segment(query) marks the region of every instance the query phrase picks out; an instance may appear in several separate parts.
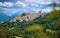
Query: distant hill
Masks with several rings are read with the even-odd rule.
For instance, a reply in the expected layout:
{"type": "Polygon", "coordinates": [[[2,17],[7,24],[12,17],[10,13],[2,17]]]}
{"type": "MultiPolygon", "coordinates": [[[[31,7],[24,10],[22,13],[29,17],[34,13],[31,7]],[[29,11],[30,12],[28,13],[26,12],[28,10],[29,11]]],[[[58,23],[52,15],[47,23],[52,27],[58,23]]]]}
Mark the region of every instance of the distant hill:
{"type": "Polygon", "coordinates": [[[1,13],[0,14],[0,22],[3,22],[8,20],[12,17],[5,15],[7,14],[1,13]]]}

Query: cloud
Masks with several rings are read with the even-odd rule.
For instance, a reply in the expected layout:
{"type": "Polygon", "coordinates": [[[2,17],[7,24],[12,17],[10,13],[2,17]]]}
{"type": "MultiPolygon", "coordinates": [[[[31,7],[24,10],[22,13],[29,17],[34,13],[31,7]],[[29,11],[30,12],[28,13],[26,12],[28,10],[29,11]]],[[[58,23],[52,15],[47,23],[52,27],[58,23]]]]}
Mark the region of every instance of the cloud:
{"type": "Polygon", "coordinates": [[[3,2],[5,3],[0,2],[0,6],[7,7],[12,7],[13,5],[13,3],[11,2],[3,2]]]}
{"type": "Polygon", "coordinates": [[[26,7],[26,4],[22,2],[18,1],[17,0],[16,5],[19,6],[26,7]]]}
{"type": "Polygon", "coordinates": [[[3,6],[3,4],[4,3],[0,2],[0,6],[3,6]]]}
{"type": "Polygon", "coordinates": [[[16,12],[16,10],[12,8],[4,8],[0,7],[0,12],[1,12],[9,16],[11,16],[15,14],[16,12]]]}
{"type": "Polygon", "coordinates": [[[38,4],[30,4],[32,5],[30,6],[39,7],[38,4]]]}
{"type": "Polygon", "coordinates": [[[13,5],[13,3],[11,2],[4,2],[3,6],[5,6],[12,7],[13,5]]]}
{"type": "Polygon", "coordinates": [[[51,12],[53,10],[52,7],[50,7],[42,9],[43,14],[44,12],[47,13],[51,12]]]}
{"type": "Polygon", "coordinates": [[[9,2],[0,2],[0,7],[16,7],[14,6],[19,7],[21,6],[22,7],[26,7],[26,4],[20,1],[15,2],[17,3],[9,2]]]}
{"type": "Polygon", "coordinates": [[[26,0],[25,2],[33,3],[42,4],[50,4],[54,1],[52,0],[26,0]]]}
{"type": "MultiPolygon", "coordinates": [[[[53,0],[26,0],[22,2],[22,1],[19,1],[19,0],[14,3],[13,2],[0,2],[0,8],[2,5],[3,7],[8,7],[8,8],[3,8],[4,13],[6,13],[7,15],[11,16],[12,14],[15,14],[16,12],[26,12],[26,11],[29,11],[29,12],[37,12],[39,11],[42,10],[43,12],[50,12],[52,10],[52,8],[47,8],[51,6],[48,6],[48,4],[52,4],[53,3],[53,0]],[[12,8],[9,8],[9,7],[12,7],[12,8]]],[[[55,0],[57,3],[59,3],[59,1],[55,0]]],[[[51,7],[52,7],[52,6],[51,7]]]]}
{"type": "Polygon", "coordinates": [[[58,4],[60,4],[60,0],[56,0],[54,1],[58,4]]]}

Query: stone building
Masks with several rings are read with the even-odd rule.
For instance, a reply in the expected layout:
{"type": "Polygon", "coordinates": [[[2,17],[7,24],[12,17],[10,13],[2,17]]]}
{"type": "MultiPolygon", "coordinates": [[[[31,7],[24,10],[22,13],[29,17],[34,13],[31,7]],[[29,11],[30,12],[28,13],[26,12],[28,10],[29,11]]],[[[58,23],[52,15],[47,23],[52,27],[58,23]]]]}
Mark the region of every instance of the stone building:
{"type": "Polygon", "coordinates": [[[10,20],[11,21],[15,21],[17,20],[24,21],[22,20],[27,21],[32,20],[38,18],[39,16],[43,16],[43,13],[41,12],[31,14],[27,12],[25,14],[27,15],[22,16],[22,14],[20,14],[16,17],[10,20]]]}

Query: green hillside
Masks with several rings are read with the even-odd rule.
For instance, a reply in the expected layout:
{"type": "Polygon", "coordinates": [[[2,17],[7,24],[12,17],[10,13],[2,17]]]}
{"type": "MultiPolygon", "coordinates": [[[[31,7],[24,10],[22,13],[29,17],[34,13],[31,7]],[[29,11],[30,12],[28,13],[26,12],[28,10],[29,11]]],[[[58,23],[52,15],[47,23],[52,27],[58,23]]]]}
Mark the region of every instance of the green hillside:
{"type": "MultiPolygon", "coordinates": [[[[22,38],[60,38],[59,36],[60,35],[60,10],[56,10],[54,9],[53,11],[42,17],[40,16],[39,18],[37,18],[31,21],[28,21],[26,22],[26,21],[22,21],[21,23],[19,20],[16,20],[16,22],[9,22],[9,21],[2,24],[0,24],[0,26],[2,26],[7,28],[8,27],[9,29],[14,31],[14,33],[16,32],[18,36],[22,37],[22,38]]],[[[1,31],[0,33],[2,33],[1,31]]],[[[9,31],[9,30],[8,30],[9,31]]],[[[4,34],[4,33],[3,33],[4,34]]],[[[1,34],[0,34],[1,35],[1,34]]],[[[15,35],[15,34],[14,34],[15,35]]],[[[0,37],[1,37],[1,36],[0,37]]]]}

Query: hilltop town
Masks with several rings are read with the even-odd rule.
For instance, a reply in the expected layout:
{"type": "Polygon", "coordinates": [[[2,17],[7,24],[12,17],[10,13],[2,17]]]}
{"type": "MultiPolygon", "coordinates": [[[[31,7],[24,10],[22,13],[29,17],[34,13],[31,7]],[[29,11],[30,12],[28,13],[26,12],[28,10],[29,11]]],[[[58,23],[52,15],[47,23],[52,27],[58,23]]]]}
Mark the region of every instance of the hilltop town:
{"type": "Polygon", "coordinates": [[[25,15],[21,14],[18,15],[14,18],[9,21],[12,22],[12,21],[15,22],[17,20],[24,21],[22,20],[27,21],[28,21],[38,18],[40,16],[44,16],[44,15],[40,10],[39,12],[31,14],[32,13],[26,12],[25,15]]]}

